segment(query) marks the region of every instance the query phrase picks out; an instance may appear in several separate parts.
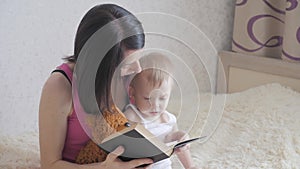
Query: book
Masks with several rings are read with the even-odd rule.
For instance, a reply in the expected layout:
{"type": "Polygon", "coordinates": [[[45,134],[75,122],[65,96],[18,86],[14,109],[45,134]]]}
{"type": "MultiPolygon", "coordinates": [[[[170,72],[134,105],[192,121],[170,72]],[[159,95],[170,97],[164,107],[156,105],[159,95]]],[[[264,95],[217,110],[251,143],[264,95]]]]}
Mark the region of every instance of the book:
{"type": "Polygon", "coordinates": [[[155,162],[168,158],[174,153],[175,149],[179,148],[189,143],[197,140],[204,139],[206,136],[189,139],[184,141],[178,142],[177,141],[166,144],[160,140],[156,137],[141,124],[135,123],[124,129],[109,136],[102,141],[99,145],[102,149],[108,153],[113,151],[119,146],[123,146],[125,149],[124,153],[118,157],[124,161],[129,161],[134,159],[145,158],[151,158],[155,162]]]}

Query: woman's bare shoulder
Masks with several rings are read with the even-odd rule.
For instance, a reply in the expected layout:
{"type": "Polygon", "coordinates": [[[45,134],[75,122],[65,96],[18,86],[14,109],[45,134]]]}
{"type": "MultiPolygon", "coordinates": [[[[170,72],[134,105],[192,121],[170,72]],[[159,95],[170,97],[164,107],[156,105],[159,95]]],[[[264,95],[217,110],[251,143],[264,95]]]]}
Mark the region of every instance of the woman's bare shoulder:
{"type": "Polygon", "coordinates": [[[41,103],[44,107],[51,109],[51,107],[53,108],[57,108],[64,112],[69,113],[72,103],[72,95],[71,86],[68,80],[60,73],[53,72],[50,76],[46,81],[44,85],[42,90],[41,103]]]}
{"type": "Polygon", "coordinates": [[[62,74],[58,72],[55,72],[50,75],[50,76],[46,81],[43,87],[43,88],[42,92],[51,95],[57,95],[63,97],[70,97],[71,95],[71,86],[68,80],[62,74]]]}
{"type": "MultiPolygon", "coordinates": [[[[56,93],[70,93],[71,95],[71,85],[67,78],[61,73],[59,72],[53,72],[46,81],[43,87],[43,92],[44,90],[56,93]]],[[[74,67],[74,63],[67,63],[69,62],[65,63],[68,65],[71,70],[73,70],[74,67]]]]}

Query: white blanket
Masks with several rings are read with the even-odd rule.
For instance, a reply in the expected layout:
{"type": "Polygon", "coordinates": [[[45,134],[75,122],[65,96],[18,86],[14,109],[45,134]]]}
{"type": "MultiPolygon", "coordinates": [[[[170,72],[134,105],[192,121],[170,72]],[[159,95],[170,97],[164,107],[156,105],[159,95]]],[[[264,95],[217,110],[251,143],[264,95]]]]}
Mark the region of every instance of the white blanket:
{"type": "Polygon", "coordinates": [[[2,134],[0,137],[0,169],[36,169],[40,168],[39,146],[38,137],[38,133],[36,132],[29,132],[18,136],[4,135],[2,134]]]}
{"type": "MultiPolygon", "coordinates": [[[[278,84],[269,84],[238,93],[227,95],[226,104],[222,119],[217,129],[209,140],[203,144],[195,143],[191,143],[191,150],[193,158],[199,167],[206,169],[231,168],[229,169],[254,168],[295,169],[300,168],[300,93],[295,92],[278,84]]],[[[15,168],[39,168],[39,157],[38,134],[30,132],[19,136],[14,136],[0,135],[0,168],[6,169],[15,168]]],[[[174,168],[182,168],[175,157],[172,157],[174,164],[174,168]]]]}

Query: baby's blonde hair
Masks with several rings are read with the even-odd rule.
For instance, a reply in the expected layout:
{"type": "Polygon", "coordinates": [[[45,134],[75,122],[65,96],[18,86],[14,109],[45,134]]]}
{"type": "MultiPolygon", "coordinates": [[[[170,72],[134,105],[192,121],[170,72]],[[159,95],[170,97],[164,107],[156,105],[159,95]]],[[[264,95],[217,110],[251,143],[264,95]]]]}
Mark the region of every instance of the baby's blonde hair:
{"type": "Polygon", "coordinates": [[[141,76],[146,76],[147,81],[154,87],[155,86],[161,86],[162,82],[166,80],[167,81],[170,79],[173,71],[173,66],[168,56],[160,53],[154,52],[147,54],[140,59],[139,61],[141,66],[143,70],[134,77],[130,84],[130,85],[134,87],[138,78],[141,76]]]}

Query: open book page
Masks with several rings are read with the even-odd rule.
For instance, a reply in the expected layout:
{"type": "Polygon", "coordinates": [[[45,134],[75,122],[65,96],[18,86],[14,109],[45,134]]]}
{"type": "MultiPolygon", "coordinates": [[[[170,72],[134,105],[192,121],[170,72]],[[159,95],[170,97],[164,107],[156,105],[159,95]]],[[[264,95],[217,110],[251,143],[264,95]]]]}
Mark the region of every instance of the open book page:
{"type": "Polygon", "coordinates": [[[182,141],[173,141],[165,144],[169,147],[172,147],[174,149],[182,147],[189,143],[190,143],[194,141],[201,140],[207,137],[205,136],[201,136],[203,137],[198,137],[182,141]]]}

